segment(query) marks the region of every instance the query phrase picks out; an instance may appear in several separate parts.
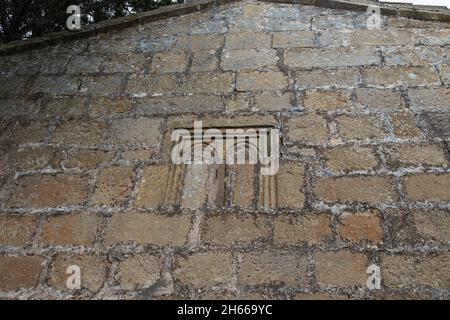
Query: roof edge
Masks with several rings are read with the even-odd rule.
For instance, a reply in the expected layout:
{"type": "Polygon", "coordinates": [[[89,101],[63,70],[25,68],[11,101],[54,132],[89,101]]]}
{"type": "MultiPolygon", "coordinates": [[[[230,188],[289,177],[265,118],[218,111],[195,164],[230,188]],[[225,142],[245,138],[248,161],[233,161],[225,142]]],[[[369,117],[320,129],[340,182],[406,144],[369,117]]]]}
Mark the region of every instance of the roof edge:
{"type": "Polygon", "coordinates": [[[432,21],[439,22],[450,22],[450,10],[443,7],[437,7],[431,11],[429,7],[418,6],[405,3],[381,3],[377,0],[373,0],[373,3],[364,2],[360,2],[356,0],[260,0],[258,1],[269,2],[285,3],[311,5],[333,9],[341,9],[353,11],[365,11],[370,7],[375,6],[379,7],[382,15],[432,21]]]}
{"type": "MultiPolygon", "coordinates": [[[[150,22],[204,10],[212,7],[239,1],[241,0],[198,0],[194,2],[185,4],[175,4],[121,18],[117,18],[100,22],[86,27],[79,31],[65,31],[50,33],[34,38],[27,40],[19,40],[0,45],[0,56],[4,56],[60,43],[67,41],[77,40],[116,30],[118,30],[150,22]]],[[[354,0],[258,0],[264,2],[271,2],[297,4],[311,5],[333,9],[341,9],[353,11],[365,11],[370,7],[374,5],[379,7],[382,15],[402,17],[441,22],[450,22],[450,10],[445,10],[438,7],[435,11],[409,5],[400,5],[393,3],[376,3],[365,3],[354,0]]]]}
{"type": "Polygon", "coordinates": [[[50,45],[58,44],[67,41],[77,40],[116,30],[119,30],[130,27],[155,21],[178,16],[200,11],[224,4],[240,1],[241,0],[199,0],[191,3],[181,4],[175,4],[158,8],[158,9],[135,14],[124,17],[107,20],[94,24],[83,27],[81,31],[65,31],[48,33],[38,37],[25,40],[18,40],[9,42],[5,44],[0,44],[0,56],[4,56],[23,52],[28,50],[40,48],[50,45]]]}

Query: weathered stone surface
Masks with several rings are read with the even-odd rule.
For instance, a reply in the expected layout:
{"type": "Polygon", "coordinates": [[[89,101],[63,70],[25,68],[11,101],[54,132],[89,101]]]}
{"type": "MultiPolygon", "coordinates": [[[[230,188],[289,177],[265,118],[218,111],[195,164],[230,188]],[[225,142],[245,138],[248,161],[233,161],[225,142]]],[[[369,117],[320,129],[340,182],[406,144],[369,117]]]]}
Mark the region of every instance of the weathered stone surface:
{"type": "Polygon", "coordinates": [[[142,179],[138,186],[138,193],[136,201],[136,206],[141,207],[157,207],[163,204],[163,199],[165,188],[165,182],[168,178],[169,171],[169,167],[166,165],[158,165],[154,166],[149,166],[143,170],[142,179]]]}
{"type": "Polygon", "coordinates": [[[192,94],[221,94],[228,93],[233,91],[234,85],[234,74],[229,72],[223,73],[218,73],[200,72],[192,75],[183,80],[181,84],[180,91],[185,94],[191,95],[192,94]]]}
{"type": "Polygon", "coordinates": [[[26,246],[30,244],[34,235],[37,221],[36,216],[31,214],[10,214],[2,213],[0,216],[0,245],[15,246],[26,246]]]}
{"type": "Polygon", "coordinates": [[[122,153],[122,159],[133,162],[134,161],[147,161],[153,159],[155,156],[155,150],[149,149],[139,149],[137,150],[129,150],[122,153]]]}
{"type": "Polygon", "coordinates": [[[437,64],[443,61],[444,51],[439,47],[411,46],[402,46],[400,47],[385,47],[383,50],[383,54],[387,65],[414,65],[418,66],[426,64],[437,64]]]}
{"type": "Polygon", "coordinates": [[[93,246],[96,236],[97,228],[100,221],[100,217],[94,214],[86,213],[76,213],[72,214],[54,215],[47,218],[43,226],[42,232],[39,240],[41,244],[54,246],[75,245],[93,246]]]}
{"type": "Polygon", "coordinates": [[[294,254],[283,251],[254,251],[256,252],[242,254],[242,261],[240,265],[240,270],[238,282],[243,285],[262,285],[266,284],[277,285],[283,285],[291,287],[297,287],[306,284],[307,262],[307,256],[299,254],[294,254]]]}
{"type": "Polygon", "coordinates": [[[400,28],[437,28],[444,27],[448,24],[440,22],[424,20],[414,19],[403,17],[389,17],[388,21],[389,27],[400,28]]]}
{"type": "Polygon", "coordinates": [[[274,234],[273,236],[275,243],[280,244],[297,245],[301,245],[305,244],[310,245],[318,245],[330,239],[332,235],[330,215],[324,214],[319,214],[317,215],[309,214],[307,215],[303,215],[299,217],[289,216],[277,218],[274,223],[274,234]]]}
{"type": "Polygon", "coordinates": [[[224,37],[221,35],[212,34],[210,35],[196,35],[181,37],[177,39],[175,46],[176,50],[184,51],[193,50],[191,51],[206,50],[213,50],[218,49],[223,46],[224,42],[224,37]]]}
{"type": "Polygon", "coordinates": [[[164,51],[168,50],[172,48],[175,42],[175,38],[173,37],[160,37],[162,38],[151,39],[145,38],[139,42],[139,50],[145,53],[152,53],[164,51]]]}
{"type": "Polygon", "coordinates": [[[201,295],[201,299],[204,300],[258,300],[262,300],[267,299],[270,297],[277,297],[277,296],[258,293],[242,293],[226,291],[224,292],[212,292],[206,293],[201,295]]]}
{"type": "Polygon", "coordinates": [[[114,74],[118,73],[125,74],[141,74],[145,73],[149,63],[151,59],[143,54],[133,54],[116,54],[110,55],[104,63],[102,72],[106,74],[114,74]]]}
{"type": "Polygon", "coordinates": [[[67,291],[68,290],[66,283],[68,276],[66,272],[69,266],[76,265],[80,268],[81,274],[81,288],[94,292],[98,291],[103,285],[106,280],[108,273],[108,264],[106,258],[102,256],[90,255],[86,255],[58,254],[56,257],[51,268],[49,278],[49,285],[56,290],[67,291]]]}
{"type": "Polygon", "coordinates": [[[53,95],[73,95],[77,93],[81,82],[81,78],[76,76],[41,76],[34,80],[33,85],[31,91],[33,93],[41,93],[53,95]]]}
{"type": "Polygon", "coordinates": [[[282,18],[267,18],[265,22],[264,29],[264,30],[272,32],[287,31],[298,31],[309,30],[310,28],[310,22],[307,20],[294,20],[282,18]]]}
{"type": "Polygon", "coordinates": [[[386,150],[388,161],[390,165],[396,168],[400,167],[415,166],[437,166],[446,167],[448,163],[443,150],[441,146],[437,145],[433,145],[394,145],[387,148],[386,150]]]}
{"type": "Polygon", "coordinates": [[[449,83],[450,85],[450,65],[442,65],[439,70],[441,78],[444,84],[448,85],[449,83]]]}
{"type": "Polygon", "coordinates": [[[428,286],[438,288],[447,288],[450,283],[449,275],[447,271],[450,266],[450,258],[448,254],[443,254],[432,256],[410,255],[389,255],[387,254],[382,257],[382,265],[384,282],[387,287],[398,288],[421,286],[428,286]]]}
{"type": "Polygon", "coordinates": [[[275,71],[243,71],[237,73],[236,88],[237,91],[244,91],[267,90],[282,90],[287,88],[288,84],[287,77],[283,73],[275,71]]]}
{"type": "Polygon", "coordinates": [[[69,168],[91,169],[95,169],[98,165],[113,160],[115,156],[113,152],[102,151],[92,150],[70,150],[67,156],[67,160],[64,163],[64,167],[69,168]]]}
{"type": "Polygon", "coordinates": [[[197,51],[193,53],[193,55],[191,69],[192,72],[210,71],[214,71],[217,69],[218,65],[218,59],[219,61],[217,54],[215,50],[211,50],[207,51],[197,51]]]}
{"type": "Polygon", "coordinates": [[[362,72],[364,80],[370,86],[381,86],[385,87],[400,86],[416,86],[439,85],[440,83],[435,69],[431,66],[409,67],[400,66],[398,67],[375,67],[364,69],[362,72]]]}
{"type": "MultiPolygon", "coordinates": [[[[306,8],[302,8],[295,6],[283,6],[285,5],[274,6],[269,4],[269,5],[264,11],[264,7],[260,6],[259,10],[264,12],[262,12],[263,17],[277,18],[292,19],[296,19],[305,18],[305,14],[306,8]]],[[[260,16],[260,14],[259,14],[255,16],[260,16]]]]}
{"type": "Polygon", "coordinates": [[[71,117],[79,117],[86,113],[87,109],[87,105],[88,99],[85,97],[59,97],[55,98],[49,99],[44,103],[43,109],[41,113],[44,117],[52,118],[58,116],[70,118],[71,117]]]}
{"type": "Polygon", "coordinates": [[[219,97],[210,95],[190,95],[186,96],[181,96],[165,98],[150,97],[137,100],[136,107],[136,112],[141,115],[154,115],[190,113],[213,113],[223,111],[224,107],[223,99],[219,97]]]}
{"type": "Polygon", "coordinates": [[[353,212],[344,212],[340,217],[340,224],[338,228],[339,233],[342,239],[355,243],[362,242],[367,242],[373,244],[378,244],[383,242],[383,231],[381,226],[381,222],[379,214],[376,210],[370,210],[370,211],[351,213],[353,212]]]}
{"type": "Polygon", "coordinates": [[[125,91],[130,95],[136,97],[143,97],[149,95],[160,95],[165,94],[174,93],[178,92],[178,82],[176,76],[172,74],[165,74],[161,75],[154,75],[150,76],[146,75],[142,76],[132,77],[128,80],[127,86],[125,91]]]}
{"type": "Polygon", "coordinates": [[[307,301],[308,300],[349,300],[348,296],[344,295],[333,294],[327,293],[298,293],[292,298],[295,300],[303,300],[307,301]]]}
{"type": "Polygon", "coordinates": [[[220,284],[226,284],[231,281],[233,274],[232,261],[230,253],[198,253],[187,257],[177,259],[177,267],[174,272],[174,278],[184,284],[192,286],[196,288],[208,287],[220,284]]]}
{"type": "Polygon", "coordinates": [[[271,38],[269,34],[265,33],[257,33],[249,32],[247,33],[231,33],[226,36],[225,41],[225,48],[230,50],[235,49],[262,49],[271,47],[271,38]]]}
{"type": "Polygon", "coordinates": [[[337,148],[327,149],[325,152],[326,164],[329,169],[333,171],[343,171],[364,170],[368,170],[372,169],[378,165],[378,161],[373,151],[370,147],[335,147],[337,148]]]}
{"type": "Polygon", "coordinates": [[[450,200],[450,174],[432,175],[434,174],[420,174],[416,175],[410,175],[405,178],[405,186],[406,192],[411,199],[417,201],[446,201],[450,200]]]}
{"type": "Polygon", "coordinates": [[[295,76],[296,86],[299,88],[315,88],[333,86],[339,87],[344,86],[357,86],[359,79],[359,71],[355,68],[346,68],[344,69],[315,69],[308,71],[296,71],[295,76]]]}
{"type": "Polygon", "coordinates": [[[228,246],[234,243],[254,241],[260,239],[265,239],[269,236],[270,228],[268,218],[262,215],[241,217],[233,214],[226,214],[222,215],[215,215],[206,217],[201,238],[202,240],[219,246],[223,245],[228,246]]]}
{"type": "MultiPolygon", "coordinates": [[[[238,112],[240,111],[249,109],[251,96],[247,93],[237,93],[231,97],[227,100],[226,109],[227,112],[238,112]]],[[[257,97],[254,99],[258,99],[258,95],[257,97]]]]}
{"type": "Polygon", "coordinates": [[[2,133],[1,135],[0,133],[0,137],[4,136],[5,132],[6,134],[6,129],[7,129],[10,123],[7,122],[9,121],[4,120],[0,120],[0,129],[2,133]]]}
{"type": "Polygon", "coordinates": [[[311,110],[328,111],[339,110],[337,109],[348,110],[350,107],[350,95],[348,92],[340,90],[341,91],[311,91],[307,90],[305,95],[304,102],[305,108],[311,110]]]}
{"type": "Polygon", "coordinates": [[[355,22],[353,16],[349,15],[327,15],[314,17],[312,24],[313,24],[313,29],[317,29],[321,30],[328,29],[349,29],[354,28],[355,22]]]}
{"type": "Polygon", "coordinates": [[[334,252],[319,252],[316,256],[316,275],[318,283],[322,285],[329,286],[349,287],[356,286],[365,286],[367,279],[366,269],[367,267],[367,259],[363,254],[357,253],[352,253],[349,251],[338,251],[334,252]]]}
{"type": "Polygon", "coordinates": [[[316,144],[319,143],[323,143],[328,137],[328,129],[326,119],[321,116],[311,113],[304,115],[290,118],[287,122],[288,134],[288,139],[294,142],[296,141],[316,144]]]}
{"type": "Polygon", "coordinates": [[[409,91],[409,96],[411,105],[411,109],[415,111],[427,111],[450,112],[450,89],[442,88],[437,88],[435,89],[413,89],[409,91]]]}
{"type": "Polygon", "coordinates": [[[340,116],[337,120],[339,127],[340,136],[345,139],[352,140],[356,139],[358,140],[383,138],[387,133],[383,123],[379,118],[373,116],[363,117],[358,117],[340,116]]]}
{"type": "Polygon", "coordinates": [[[82,84],[79,91],[83,94],[99,96],[108,96],[114,94],[119,94],[123,91],[124,77],[117,75],[110,75],[106,76],[100,76],[88,77],[84,78],[82,84]]]}
{"type": "Polygon", "coordinates": [[[414,210],[412,214],[414,221],[414,225],[418,233],[422,239],[426,240],[438,241],[446,243],[446,242],[450,241],[450,215],[448,211],[442,210],[414,210]]]}
{"type": "Polygon", "coordinates": [[[371,299],[388,300],[398,300],[402,301],[415,300],[432,300],[432,294],[431,296],[429,292],[411,292],[411,291],[407,293],[394,293],[384,294],[378,291],[378,292],[375,291],[366,296],[371,299]]]}
{"type": "Polygon", "coordinates": [[[358,88],[356,91],[357,101],[362,107],[370,109],[377,109],[384,110],[388,111],[401,109],[405,107],[405,102],[399,91],[384,90],[368,88],[358,88]]]}
{"type": "Polygon", "coordinates": [[[328,202],[350,202],[348,203],[358,202],[375,204],[380,203],[388,203],[397,200],[397,197],[395,189],[395,184],[392,178],[372,176],[370,177],[351,177],[329,178],[320,178],[314,191],[315,195],[321,200],[328,202]]]}
{"type": "Polygon", "coordinates": [[[194,210],[198,209],[206,205],[207,200],[208,196],[207,191],[208,179],[210,172],[209,167],[204,164],[195,164],[187,167],[184,182],[181,198],[181,207],[189,209],[194,210]]]}
{"type": "MultiPolygon", "coordinates": [[[[95,28],[69,37],[90,37],[3,56],[0,60],[0,213],[0,290],[7,299],[75,298],[214,299],[448,299],[448,290],[449,194],[450,103],[449,98],[450,72],[448,50],[450,30],[447,23],[382,16],[382,29],[368,30],[366,11],[350,11],[347,5],[327,9],[315,0],[313,5],[246,0],[242,2],[189,4],[169,7],[101,23],[95,28]],[[280,130],[280,168],[274,176],[263,175],[264,164],[176,165],[171,158],[173,129],[193,129],[194,121],[202,120],[204,129],[275,128],[280,130]],[[366,290],[367,265],[381,266],[382,290],[366,290]],[[68,265],[81,266],[82,290],[67,290],[68,265]]],[[[429,8],[383,12],[432,19],[444,17],[429,8]]],[[[20,46],[31,47],[37,40],[30,39],[20,46]]]]}
{"type": "Polygon", "coordinates": [[[14,162],[14,166],[17,171],[28,171],[42,169],[48,167],[58,168],[62,160],[62,154],[57,150],[51,147],[46,147],[38,148],[29,147],[25,148],[21,148],[17,151],[14,162]]]}
{"type": "Polygon", "coordinates": [[[276,54],[276,51],[271,49],[239,49],[235,50],[224,50],[222,54],[220,67],[224,70],[235,70],[256,69],[265,67],[269,67],[274,68],[279,60],[276,54]]]}
{"type": "Polygon", "coordinates": [[[423,30],[419,33],[418,37],[418,41],[420,44],[429,45],[437,45],[437,46],[450,44],[450,31],[447,27],[446,29],[434,30],[433,29],[429,30],[423,30]]]}
{"type": "Polygon", "coordinates": [[[193,15],[185,16],[181,16],[177,23],[171,23],[167,21],[157,21],[153,23],[143,25],[142,33],[149,35],[140,41],[140,49],[158,49],[158,51],[167,51],[172,49],[172,45],[177,38],[176,36],[179,36],[188,34],[189,28],[193,25],[192,20],[200,17],[194,13],[193,15]]]}
{"type": "Polygon", "coordinates": [[[134,290],[148,287],[152,285],[160,278],[161,262],[159,258],[155,256],[146,254],[142,254],[131,257],[124,261],[120,262],[119,267],[119,273],[118,275],[121,288],[128,290],[134,290]]]}
{"type": "MultiPolygon", "coordinates": [[[[40,100],[33,99],[13,98],[8,98],[4,99],[0,99],[0,118],[7,119],[18,117],[32,117],[36,115],[39,110],[40,106],[40,100]]],[[[9,94],[5,93],[5,97],[9,94]]]]}
{"type": "MultiPolygon", "coordinates": [[[[14,75],[25,76],[34,75],[38,73],[55,75],[63,73],[65,66],[69,60],[70,55],[61,51],[57,56],[47,53],[49,52],[27,51],[26,52],[1,58],[6,62],[2,66],[0,73],[10,76],[16,76],[14,75]]],[[[76,49],[71,53],[77,54],[76,49]]]]}
{"type": "Polygon", "coordinates": [[[133,241],[139,244],[149,244],[161,246],[181,246],[186,242],[188,233],[191,225],[191,216],[187,215],[173,216],[168,216],[157,214],[135,213],[118,213],[113,215],[106,228],[105,245],[113,245],[117,243],[133,241]]]}
{"type": "Polygon", "coordinates": [[[255,32],[260,32],[264,31],[264,27],[261,23],[261,19],[259,16],[258,18],[254,17],[248,18],[244,16],[245,17],[237,17],[233,19],[230,21],[229,32],[232,33],[255,32]]]}
{"type": "MultiPolygon", "coordinates": [[[[225,193],[226,193],[226,180],[227,178],[226,165],[222,164],[220,165],[214,165],[209,168],[208,176],[208,180],[206,184],[207,202],[207,207],[212,208],[222,208],[226,205],[225,203],[225,199],[228,198],[225,193]]],[[[253,192],[254,187],[249,189],[253,192]]],[[[255,179],[251,176],[250,174],[250,179],[255,179]]],[[[253,195],[249,198],[253,200],[253,195]]],[[[244,179],[239,180],[244,181],[248,178],[244,179]]],[[[234,182],[236,185],[236,180],[234,182]]],[[[235,200],[236,204],[236,198],[235,200]]]]}
{"type": "Polygon", "coordinates": [[[249,4],[245,4],[241,9],[244,17],[247,18],[259,17],[263,16],[264,10],[264,6],[259,3],[247,3],[249,4]]]}
{"type": "Polygon", "coordinates": [[[260,93],[255,93],[255,106],[258,110],[265,111],[281,111],[290,109],[292,105],[292,95],[289,93],[285,93],[274,91],[267,91],[260,93]]]}
{"type": "Polygon", "coordinates": [[[94,192],[90,199],[90,202],[95,205],[105,205],[118,206],[123,205],[126,200],[130,197],[133,179],[133,168],[129,167],[122,167],[116,166],[103,169],[98,173],[94,192]]]}
{"type": "Polygon", "coordinates": [[[255,165],[247,165],[234,165],[233,168],[235,174],[234,181],[234,191],[232,203],[234,206],[241,207],[251,207],[255,198],[254,182],[255,180],[255,165]]]}
{"type": "Polygon", "coordinates": [[[431,135],[444,138],[450,138],[450,113],[442,113],[426,112],[421,115],[421,119],[425,122],[427,128],[431,135]]]}
{"type": "Polygon", "coordinates": [[[416,243],[418,239],[420,239],[414,226],[414,221],[411,214],[408,210],[404,209],[389,209],[385,211],[384,217],[385,219],[384,224],[386,233],[393,242],[400,245],[407,244],[416,243]]]}
{"type": "Polygon", "coordinates": [[[361,29],[355,30],[349,33],[349,46],[382,46],[405,45],[414,45],[416,42],[416,34],[408,30],[380,30],[361,29]]]}
{"type": "Polygon", "coordinates": [[[91,41],[89,43],[88,51],[91,53],[101,54],[114,52],[115,53],[127,53],[134,52],[137,48],[138,44],[137,40],[132,38],[126,39],[105,39],[101,40],[91,41]]]}
{"type": "Polygon", "coordinates": [[[46,133],[49,123],[40,121],[19,121],[11,124],[6,130],[5,138],[13,143],[21,144],[22,143],[37,143],[42,142],[45,137],[46,133]]]}
{"type": "Polygon", "coordinates": [[[85,201],[88,189],[88,178],[79,175],[59,174],[58,175],[24,176],[18,179],[18,185],[9,202],[10,206],[16,206],[32,208],[38,208],[79,205],[85,201]]]}
{"type": "Polygon", "coordinates": [[[75,120],[69,120],[60,124],[54,131],[52,140],[56,143],[69,144],[82,144],[86,145],[95,144],[99,144],[102,140],[104,132],[106,128],[106,124],[104,122],[94,121],[90,121],[74,119],[75,120]]]}
{"type": "Polygon", "coordinates": [[[17,257],[7,256],[0,256],[0,291],[6,292],[24,288],[30,288],[35,287],[38,283],[40,274],[43,270],[44,258],[37,256],[21,256],[17,257]]]}
{"type": "Polygon", "coordinates": [[[327,30],[320,30],[315,32],[316,37],[318,42],[322,47],[326,48],[345,47],[349,46],[349,30],[337,30],[329,29],[327,30]]]}
{"type": "Polygon", "coordinates": [[[394,131],[395,135],[401,138],[409,138],[416,137],[420,136],[421,132],[416,122],[414,115],[409,111],[401,111],[403,112],[398,112],[391,115],[392,122],[394,127],[394,131]]]}
{"type": "Polygon", "coordinates": [[[151,68],[151,72],[158,73],[183,72],[186,70],[188,63],[188,58],[187,54],[183,53],[161,52],[163,53],[157,53],[154,57],[152,61],[151,68]]]}
{"type": "Polygon", "coordinates": [[[305,48],[299,49],[290,49],[285,52],[285,57],[284,61],[287,66],[293,68],[331,67],[350,66],[375,65],[380,63],[381,59],[376,50],[368,47],[367,48],[361,47],[363,48],[356,48],[348,49],[344,48],[328,49],[305,48]]]}
{"type": "Polygon", "coordinates": [[[314,33],[310,31],[298,31],[296,32],[277,32],[273,33],[273,42],[272,46],[275,48],[285,48],[308,47],[314,47],[314,33]]]}
{"type": "Polygon", "coordinates": [[[99,73],[103,66],[105,62],[105,58],[101,56],[87,55],[76,55],[71,58],[66,68],[66,74],[80,75],[81,74],[94,74],[99,73]]]}
{"type": "Polygon", "coordinates": [[[292,163],[287,163],[281,165],[279,170],[277,174],[277,191],[278,193],[277,206],[283,208],[300,208],[304,206],[305,197],[303,192],[304,184],[304,166],[292,163]]]}
{"type": "Polygon", "coordinates": [[[161,119],[145,118],[141,117],[136,119],[132,118],[114,120],[111,125],[107,133],[108,141],[115,144],[157,144],[160,138],[160,134],[159,132],[161,124],[161,119]]]}
{"type": "MultiPolygon", "coordinates": [[[[207,34],[222,34],[226,32],[227,30],[226,22],[223,20],[208,20],[204,21],[196,21],[192,27],[190,29],[189,33],[192,34],[198,34],[202,35],[207,34]]],[[[206,18],[207,16],[203,14],[203,15],[199,14],[199,18],[206,18]]]]}

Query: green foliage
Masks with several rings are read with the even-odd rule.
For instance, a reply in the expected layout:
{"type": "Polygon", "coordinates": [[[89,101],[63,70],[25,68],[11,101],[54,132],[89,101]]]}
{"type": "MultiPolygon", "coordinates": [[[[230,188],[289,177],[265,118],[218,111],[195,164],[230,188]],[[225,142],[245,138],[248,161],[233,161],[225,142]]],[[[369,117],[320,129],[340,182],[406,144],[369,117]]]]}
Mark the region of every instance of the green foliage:
{"type": "Polygon", "coordinates": [[[30,37],[34,37],[46,33],[56,31],[61,31],[66,29],[66,22],[69,15],[65,12],[69,5],[77,5],[81,6],[83,23],[93,23],[113,18],[126,16],[133,13],[155,9],[163,5],[168,5],[172,3],[171,0],[0,0],[0,40],[4,42],[30,37]]]}

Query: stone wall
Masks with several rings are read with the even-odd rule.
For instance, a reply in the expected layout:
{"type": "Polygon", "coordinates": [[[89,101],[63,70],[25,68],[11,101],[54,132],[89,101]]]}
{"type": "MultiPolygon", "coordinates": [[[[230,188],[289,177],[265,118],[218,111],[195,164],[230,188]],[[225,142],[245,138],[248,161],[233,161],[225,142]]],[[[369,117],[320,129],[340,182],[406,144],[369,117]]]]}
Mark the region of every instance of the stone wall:
{"type": "Polygon", "coordinates": [[[247,1],[223,5],[188,14],[5,57],[0,59],[0,188],[0,298],[201,298],[364,299],[406,298],[448,299],[450,295],[450,176],[449,165],[450,117],[450,24],[384,16],[382,30],[367,30],[365,13],[294,4],[247,1]],[[215,127],[271,125],[282,130],[281,167],[276,177],[261,177],[258,165],[174,166],[169,159],[171,130],[191,126],[195,119],[215,127]],[[82,290],[73,291],[66,289],[66,268],[77,264],[82,270],[82,290]],[[374,264],[381,268],[382,289],[367,290],[367,266],[374,264]]]}

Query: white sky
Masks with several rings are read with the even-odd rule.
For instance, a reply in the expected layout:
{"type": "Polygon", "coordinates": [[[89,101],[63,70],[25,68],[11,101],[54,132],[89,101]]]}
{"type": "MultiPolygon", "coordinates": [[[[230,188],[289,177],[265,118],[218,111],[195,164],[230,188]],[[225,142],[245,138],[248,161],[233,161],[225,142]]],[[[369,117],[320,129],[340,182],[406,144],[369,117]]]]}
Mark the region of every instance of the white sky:
{"type": "Polygon", "coordinates": [[[407,3],[412,3],[416,5],[433,5],[448,6],[446,7],[450,8],[450,0],[380,0],[383,2],[388,2],[407,3]]]}

